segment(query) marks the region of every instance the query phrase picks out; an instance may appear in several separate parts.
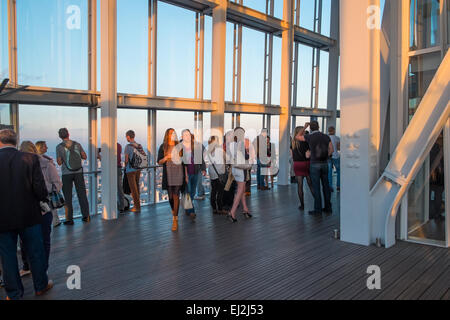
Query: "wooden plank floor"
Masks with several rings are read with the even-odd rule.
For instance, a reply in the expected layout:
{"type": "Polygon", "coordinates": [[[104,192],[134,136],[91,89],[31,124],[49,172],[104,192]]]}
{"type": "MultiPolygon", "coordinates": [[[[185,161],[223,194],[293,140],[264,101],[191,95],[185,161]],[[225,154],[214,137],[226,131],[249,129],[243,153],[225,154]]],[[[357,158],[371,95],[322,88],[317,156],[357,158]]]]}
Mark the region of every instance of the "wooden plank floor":
{"type": "MultiPolygon", "coordinates": [[[[193,223],[186,216],[180,216],[180,230],[176,233],[171,232],[171,220],[168,203],[145,208],[141,214],[121,216],[119,220],[107,222],[96,216],[89,225],[77,220],[74,227],[61,226],[53,231],[50,276],[55,282],[55,288],[47,295],[39,299],[180,299],[185,300],[196,299],[288,299],[449,299],[450,269],[450,250],[446,249],[401,242],[389,249],[353,245],[333,239],[333,230],[339,227],[339,200],[333,195],[334,214],[330,216],[314,217],[299,211],[295,185],[258,193],[254,190],[248,204],[255,217],[249,221],[240,216],[238,224],[232,224],[222,216],[211,216],[208,201],[200,202],[197,221],[193,223]],[[381,266],[382,278],[382,290],[369,291],[366,286],[367,277],[366,270],[369,265],[381,266]],[[81,290],[68,290],[66,268],[74,264],[81,268],[81,290]]],[[[31,279],[25,277],[26,299],[34,299],[31,279]]],[[[311,209],[313,201],[310,196],[307,200],[307,208],[311,209]]],[[[0,298],[5,298],[5,292],[0,289],[0,298]]]]}

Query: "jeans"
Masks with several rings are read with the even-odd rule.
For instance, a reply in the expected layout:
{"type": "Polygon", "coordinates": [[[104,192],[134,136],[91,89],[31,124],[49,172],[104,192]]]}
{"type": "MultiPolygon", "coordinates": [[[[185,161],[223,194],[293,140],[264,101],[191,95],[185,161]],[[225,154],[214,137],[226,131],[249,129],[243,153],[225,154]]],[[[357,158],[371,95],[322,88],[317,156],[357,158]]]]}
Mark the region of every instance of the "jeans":
{"type": "Polygon", "coordinates": [[[73,183],[75,187],[79,202],[83,218],[89,217],[89,205],[86,193],[86,188],[83,173],[76,173],[74,174],[63,175],[62,178],[63,188],[62,188],[65,200],[65,204],[67,209],[66,216],[66,221],[72,221],[73,219],[72,192],[73,183]]]}
{"type": "Polygon", "coordinates": [[[262,171],[261,168],[262,168],[260,160],[258,158],[257,163],[257,183],[258,187],[264,187],[265,185],[265,176],[260,172],[262,171]]]}
{"type": "Polygon", "coordinates": [[[337,176],[337,187],[340,188],[340,158],[336,158],[338,159],[333,159],[329,160],[328,164],[329,168],[328,170],[329,170],[328,176],[330,188],[332,188],[333,184],[332,176],[333,170],[333,166],[336,170],[337,176]]]}
{"type": "Polygon", "coordinates": [[[123,177],[122,168],[118,168],[117,173],[117,178],[118,196],[118,207],[120,211],[123,211],[125,207],[125,198],[123,190],[123,177]]]}
{"type": "MultiPolygon", "coordinates": [[[[51,236],[52,226],[53,214],[50,212],[43,216],[42,225],[41,223],[42,233],[43,243],[44,245],[45,253],[47,264],[49,264],[49,260],[51,247],[51,236]]],[[[24,244],[22,240],[20,244],[21,248],[21,254],[23,265],[23,270],[30,270],[30,266],[27,252],[24,244]]]]}
{"type": "Polygon", "coordinates": [[[0,233],[0,255],[2,263],[3,274],[3,278],[5,282],[5,289],[9,298],[15,300],[23,298],[24,288],[19,273],[17,257],[17,246],[18,236],[22,241],[27,253],[33,280],[35,293],[44,290],[48,284],[47,268],[48,268],[42,235],[42,226],[40,224],[20,230],[9,232],[0,233]]]}
{"type": "Polygon", "coordinates": [[[331,192],[328,179],[328,163],[311,163],[310,168],[310,173],[313,187],[314,197],[314,211],[318,212],[322,212],[321,182],[322,183],[323,195],[325,202],[325,208],[324,208],[326,212],[332,212],[331,199],[331,192]]]}
{"type": "Polygon", "coordinates": [[[221,184],[219,179],[215,179],[217,180],[211,180],[211,195],[210,193],[211,200],[211,206],[213,210],[218,211],[222,211],[223,207],[223,202],[224,186],[221,184]]]}
{"type": "MultiPolygon", "coordinates": [[[[190,195],[192,203],[194,202],[194,199],[198,182],[198,179],[199,175],[197,174],[190,175],[189,173],[188,178],[188,182],[186,192],[190,195]]],[[[185,211],[187,214],[194,213],[195,213],[195,210],[194,205],[193,203],[193,208],[185,211]]]]}
{"type": "Polygon", "coordinates": [[[198,177],[197,188],[197,194],[200,198],[201,197],[205,196],[205,190],[203,184],[203,175],[201,171],[198,173],[198,177]]]}

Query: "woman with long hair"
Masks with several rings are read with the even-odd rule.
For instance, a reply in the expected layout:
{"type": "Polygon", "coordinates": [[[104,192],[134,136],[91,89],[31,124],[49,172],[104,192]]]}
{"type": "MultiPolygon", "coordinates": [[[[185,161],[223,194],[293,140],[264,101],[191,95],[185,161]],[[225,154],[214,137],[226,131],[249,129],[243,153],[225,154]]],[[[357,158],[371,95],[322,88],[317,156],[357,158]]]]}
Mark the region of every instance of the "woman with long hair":
{"type": "MultiPolygon", "coordinates": [[[[59,192],[62,188],[62,183],[55,165],[52,159],[46,158],[40,155],[35,145],[30,141],[23,141],[20,147],[20,151],[28,153],[38,154],[41,168],[47,189],[50,194],[54,190],[59,192]]],[[[51,248],[51,238],[53,215],[57,215],[57,209],[53,209],[48,212],[43,212],[42,227],[42,233],[47,262],[48,266],[51,248]]],[[[30,270],[26,251],[21,244],[21,251],[22,255],[23,267],[20,272],[21,276],[29,274],[30,270]]]]}
{"type": "Polygon", "coordinates": [[[180,194],[183,188],[184,180],[185,182],[184,169],[181,160],[182,153],[178,150],[177,146],[179,143],[176,132],[172,127],[166,130],[163,143],[160,147],[158,153],[158,164],[163,166],[163,172],[162,189],[168,191],[169,200],[172,211],[173,220],[172,231],[178,231],[178,214],[180,202],[180,194]]]}
{"type": "MultiPolygon", "coordinates": [[[[206,165],[204,161],[203,154],[203,146],[195,142],[194,136],[189,129],[182,130],[182,141],[183,157],[185,180],[187,186],[187,190],[186,190],[189,194],[192,202],[194,199],[197,187],[200,172],[204,177],[206,174],[206,165]]],[[[194,205],[192,208],[185,211],[186,215],[190,216],[193,221],[196,217],[194,205]]]]}
{"type": "Polygon", "coordinates": [[[304,141],[300,141],[299,138],[304,135],[304,129],[303,125],[295,128],[293,141],[292,139],[291,151],[294,164],[294,170],[298,186],[298,195],[300,202],[299,209],[303,211],[305,208],[304,202],[304,198],[303,183],[305,177],[312,195],[313,193],[312,181],[310,175],[310,148],[308,143],[304,141]]]}
{"type": "Polygon", "coordinates": [[[234,223],[237,222],[236,215],[237,209],[241,203],[244,211],[242,213],[247,219],[252,217],[248,208],[245,195],[246,187],[246,182],[250,177],[246,174],[253,164],[254,164],[256,156],[251,144],[247,152],[245,146],[245,130],[238,126],[234,131],[234,141],[229,146],[233,161],[232,162],[232,173],[237,183],[237,189],[232,208],[227,217],[234,223]]]}

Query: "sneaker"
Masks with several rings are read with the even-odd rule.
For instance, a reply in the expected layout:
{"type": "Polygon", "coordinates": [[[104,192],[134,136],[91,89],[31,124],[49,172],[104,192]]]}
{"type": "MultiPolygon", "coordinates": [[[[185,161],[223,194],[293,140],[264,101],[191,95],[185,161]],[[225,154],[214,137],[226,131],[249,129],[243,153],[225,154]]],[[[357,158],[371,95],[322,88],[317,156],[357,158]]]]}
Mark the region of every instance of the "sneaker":
{"type": "Polygon", "coordinates": [[[23,269],[19,271],[20,277],[23,277],[31,274],[31,271],[29,270],[23,270],[23,269]]]}

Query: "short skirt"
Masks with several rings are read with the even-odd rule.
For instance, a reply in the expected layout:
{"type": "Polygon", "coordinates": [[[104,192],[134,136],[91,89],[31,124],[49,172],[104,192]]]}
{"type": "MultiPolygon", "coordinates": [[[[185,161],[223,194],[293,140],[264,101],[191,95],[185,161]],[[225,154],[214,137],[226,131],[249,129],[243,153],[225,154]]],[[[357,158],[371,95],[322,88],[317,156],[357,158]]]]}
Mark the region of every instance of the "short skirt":
{"type": "Polygon", "coordinates": [[[295,176],[298,177],[308,177],[310,174],[310,161],[295,161],[294,164],[294,168],[295,176]]]}
{"type": "Polygon", "coordinates": [[[236,182],[244,182],[246,181],[245,177],[245,173],[243,169],[234,168],[233,166],[232,170],[232,174],[234,177],[236,182]]]}

